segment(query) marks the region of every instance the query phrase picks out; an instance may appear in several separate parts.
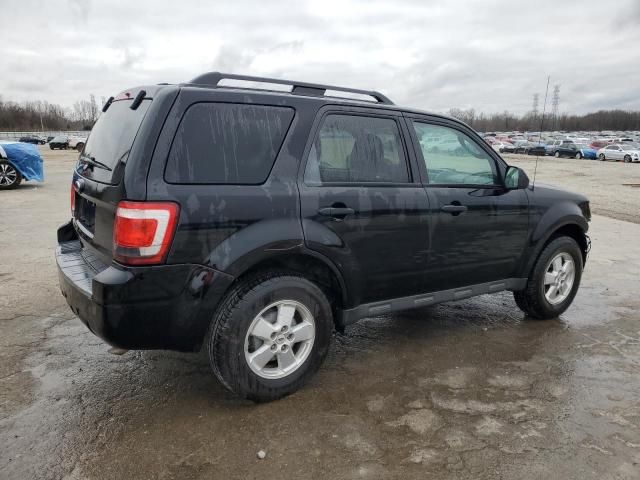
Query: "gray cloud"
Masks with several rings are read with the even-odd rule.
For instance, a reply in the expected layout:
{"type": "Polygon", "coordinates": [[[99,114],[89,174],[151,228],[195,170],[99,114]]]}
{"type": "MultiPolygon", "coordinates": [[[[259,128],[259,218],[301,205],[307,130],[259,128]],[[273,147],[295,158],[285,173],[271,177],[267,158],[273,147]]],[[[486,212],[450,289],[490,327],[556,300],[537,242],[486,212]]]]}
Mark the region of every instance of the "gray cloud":
{"type": "Polygon", "coordinates": [[[510,0],[455,0],[432,2],[417,0],[308,0],[299,2],[238,0],[232,3],[183,0],[178,4],[148,0],[120,0],[49,2],[38,0],[0,0],[4,28],[0,30],[0,96],[14,100],[42,99],[67,105],[92,93],[106,97],[134,85],[163,82],[182,82],[209,70],[280,77],[381,90],[398,103],[433,111],[445,111],[452,107],[491,112],[507,110],[520,113],[530,109],[533,92],[544,96],[547,75],[551,75],[551,84],[561,84],[561,111],[584,112],[604,108],[640,109],[640,65],[635,45],[640,16],[639,0],[621,0],[604,5],[601,0],[514,2],[510,0]]]}

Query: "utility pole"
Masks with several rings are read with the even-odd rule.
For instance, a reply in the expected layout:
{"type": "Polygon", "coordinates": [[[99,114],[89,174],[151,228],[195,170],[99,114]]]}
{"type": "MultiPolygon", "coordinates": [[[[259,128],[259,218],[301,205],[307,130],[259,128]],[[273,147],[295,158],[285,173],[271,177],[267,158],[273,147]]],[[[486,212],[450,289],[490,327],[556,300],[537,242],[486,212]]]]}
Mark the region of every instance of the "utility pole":
{"type": "Polygon", "coordinates": [[[560,100],[560,85],[556,84],[554,87],[552,101],[552,114],[554,121],[554,129],[557,129],[558,125],[559,102],[560,100]]]}
{"type": "Polygon", "coordinates": [[[534,93],[533,96],[532,114],[534,118],[535,119],[538,115],[539,95],[538,93],[534,93]]]}
{"type": "Polygon", "coordinates": [[[535,125],[538,114],[539,97],[539,93],[534,93],[533,96],[533,102],[531,114],[532,119],[532,123],[529,125],[535,125]]]}

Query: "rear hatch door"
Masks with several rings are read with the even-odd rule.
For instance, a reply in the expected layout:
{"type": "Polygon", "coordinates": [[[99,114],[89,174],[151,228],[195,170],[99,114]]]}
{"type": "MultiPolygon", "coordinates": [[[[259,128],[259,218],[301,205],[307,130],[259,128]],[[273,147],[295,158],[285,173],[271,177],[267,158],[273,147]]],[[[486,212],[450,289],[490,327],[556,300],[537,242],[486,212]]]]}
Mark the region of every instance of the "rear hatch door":
{"type": "Polygon", "coordinates": [[[84,245],[92,248],[105,261],[109,262],[112,258],[113,224],[118,202],[126,197],[122,181],[126,165],[137,135],[152,101],[150,98],[136,99],[136,95],[146,96],[143,90],[125,92],[111,102],[98,119],[90,134],[82,151],[75,169],[71,192],[73,223],[84,245]],[[137,108],[130,108],[137,102],[137,108]]]}

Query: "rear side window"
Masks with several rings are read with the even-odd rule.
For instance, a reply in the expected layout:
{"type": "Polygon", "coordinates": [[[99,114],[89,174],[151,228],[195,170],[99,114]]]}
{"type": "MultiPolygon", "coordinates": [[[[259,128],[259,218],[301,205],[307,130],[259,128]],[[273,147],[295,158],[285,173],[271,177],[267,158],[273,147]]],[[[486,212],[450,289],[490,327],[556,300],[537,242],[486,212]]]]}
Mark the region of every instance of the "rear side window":
{"type": "Polygon", "coordinates": [[[310,151],[305,174],[305,183],[312,185],[328,183],[405,183],[410,181],[404,149],[396,121],[392,119],[353,115],[331,114],[326,117],[310,151]]]}
{"type": "Polygon", "coordinates": [[[293,109],[284,107],[264,106],[243,104],[199,103],[190,107],[184,115],[174,139],[167,162],[165,173],[165,180],[170,183],[189,184],[261,184],[266,180],[273,165],[294,115],[293,109]]]}

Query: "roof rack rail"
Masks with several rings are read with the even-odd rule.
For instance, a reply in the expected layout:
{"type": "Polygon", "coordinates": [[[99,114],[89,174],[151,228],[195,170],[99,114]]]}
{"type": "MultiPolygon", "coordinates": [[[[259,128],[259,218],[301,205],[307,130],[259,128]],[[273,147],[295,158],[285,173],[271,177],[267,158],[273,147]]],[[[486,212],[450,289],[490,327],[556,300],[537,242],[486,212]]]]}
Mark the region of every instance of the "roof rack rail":
{"type": "Polygon", "coordinates": [[[287,85],[292,87],[290,94],[314,96],[325,96],[327,91],[332,91],[349,93],[368,96],[374,99],[378,103],[393,105],[392,101],[380,92],[326,85],[271,78],[232,74],[228,74],[219,72],[209,72],[198,76],[191,80],[188,84],[198,85],[202,85],[218,87],[221,80],[225,79],[246,81],[251,82],[287,85]]]}

